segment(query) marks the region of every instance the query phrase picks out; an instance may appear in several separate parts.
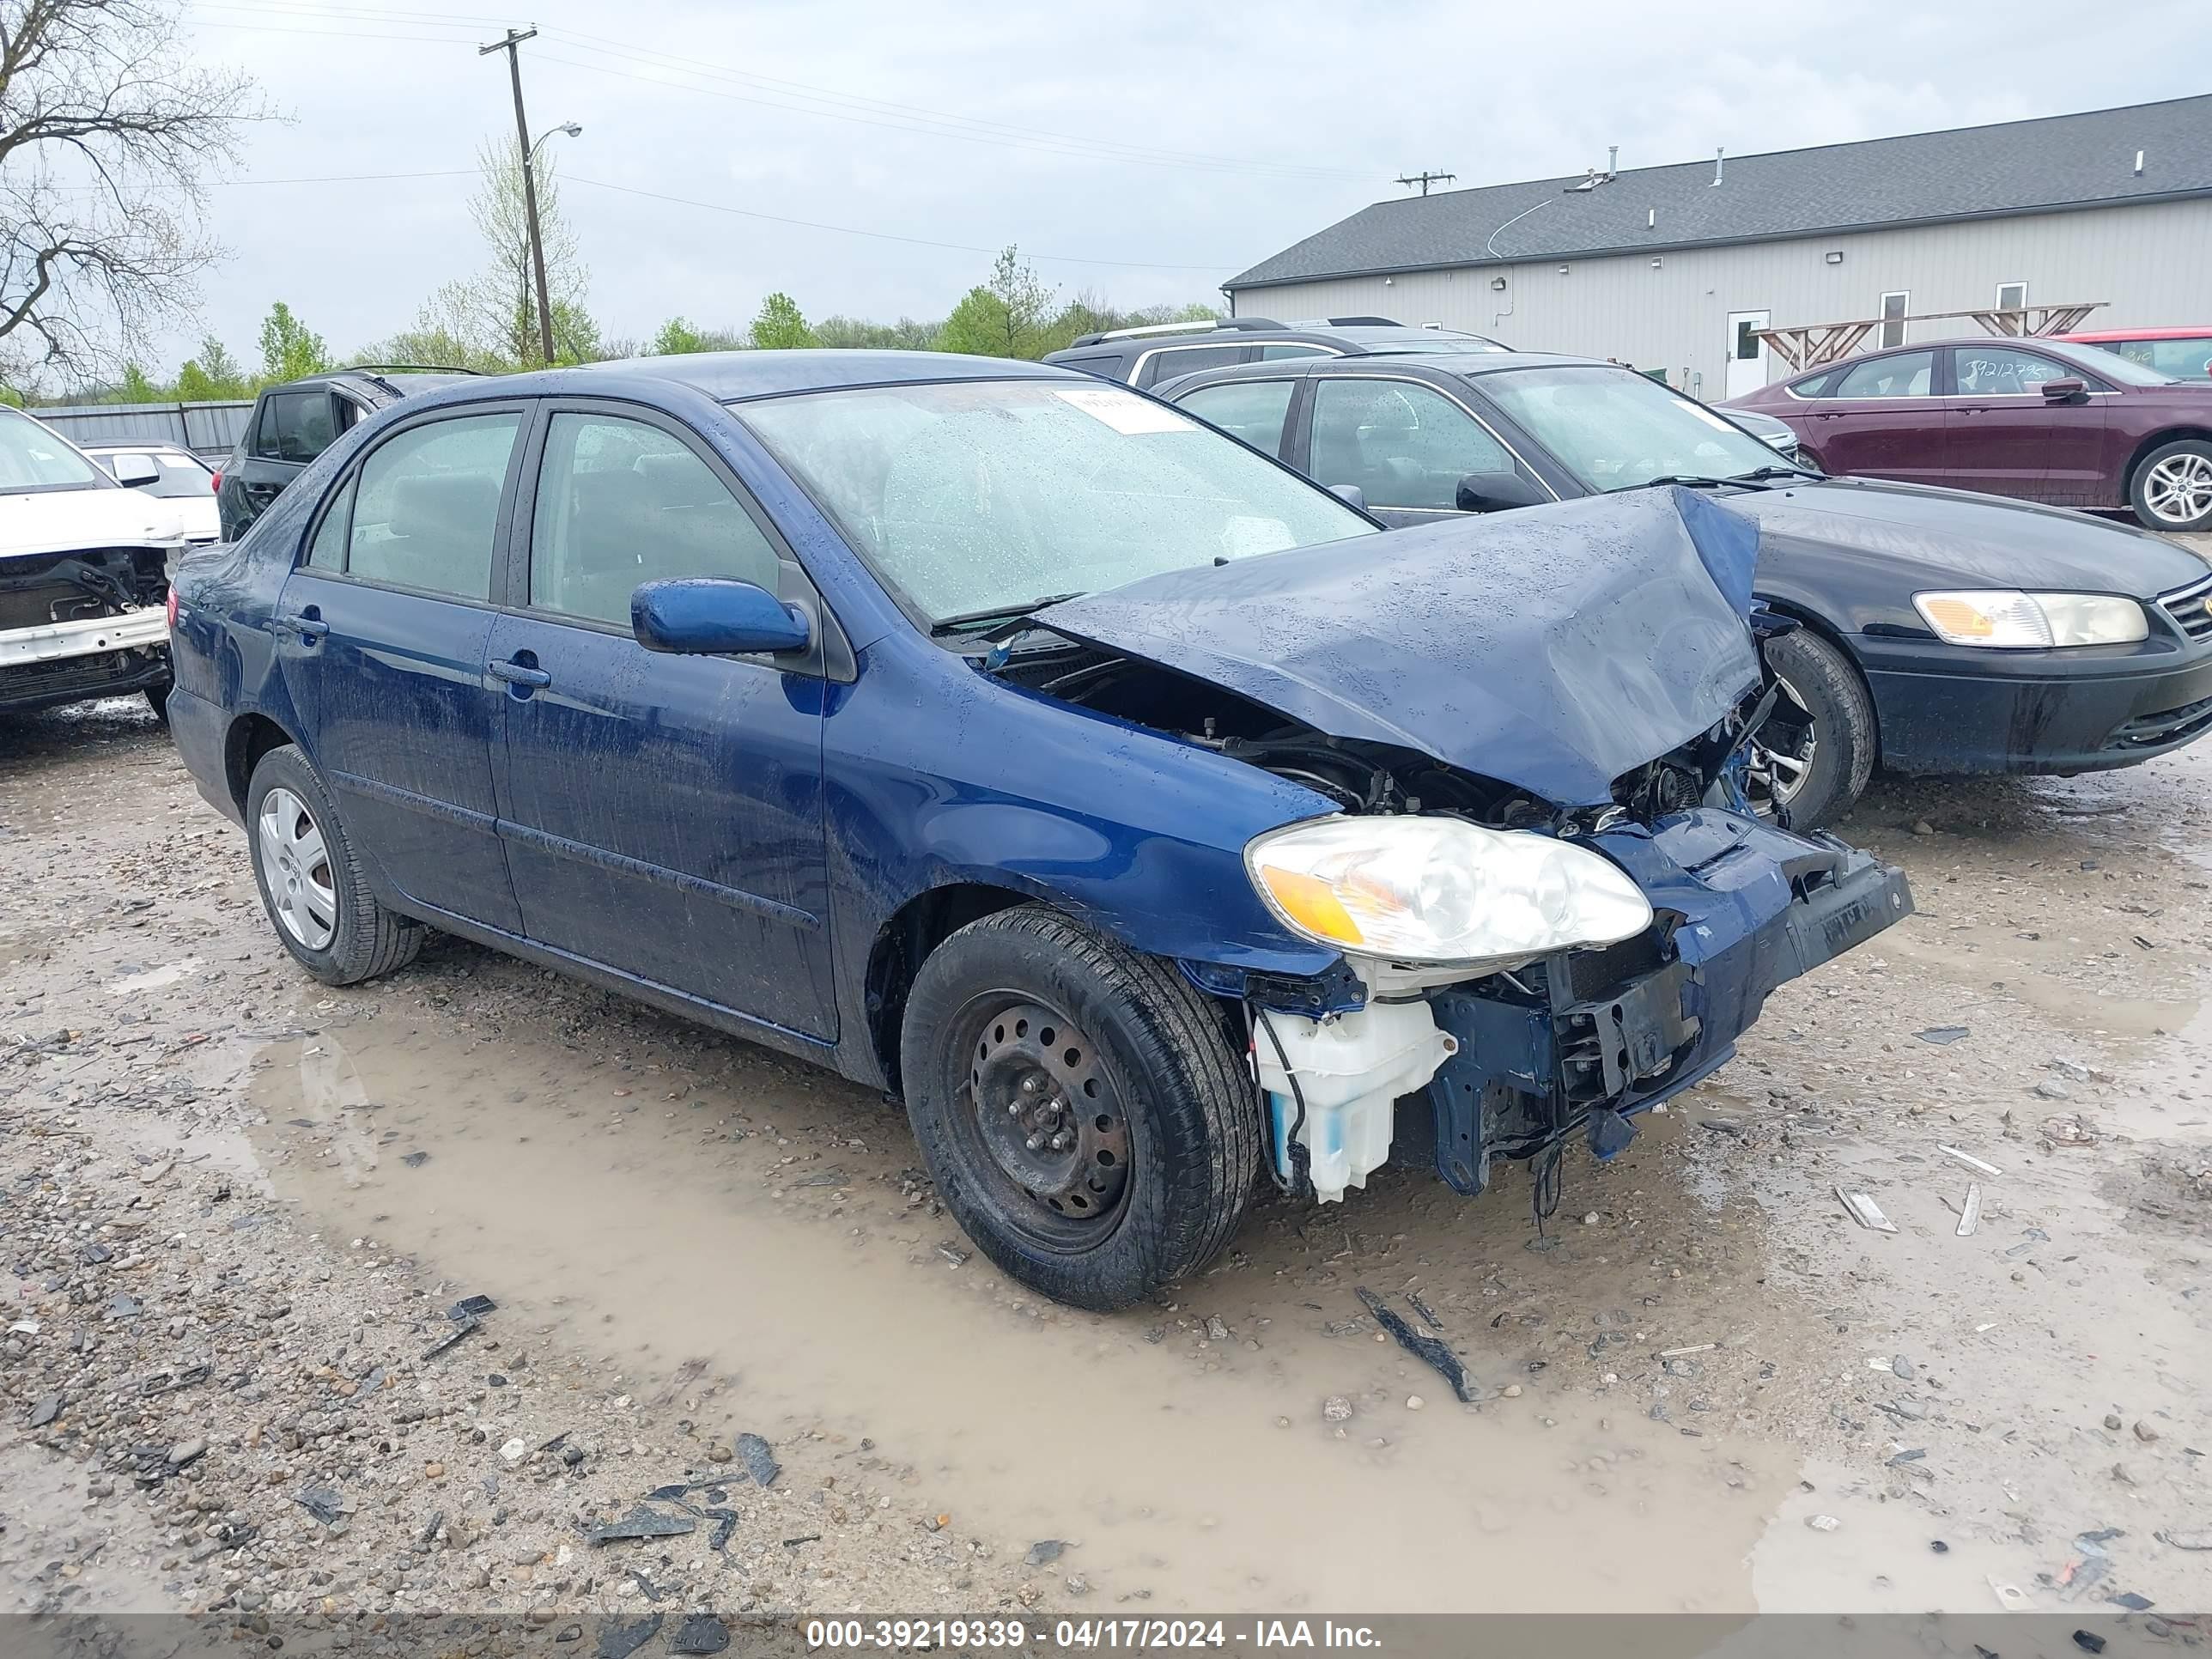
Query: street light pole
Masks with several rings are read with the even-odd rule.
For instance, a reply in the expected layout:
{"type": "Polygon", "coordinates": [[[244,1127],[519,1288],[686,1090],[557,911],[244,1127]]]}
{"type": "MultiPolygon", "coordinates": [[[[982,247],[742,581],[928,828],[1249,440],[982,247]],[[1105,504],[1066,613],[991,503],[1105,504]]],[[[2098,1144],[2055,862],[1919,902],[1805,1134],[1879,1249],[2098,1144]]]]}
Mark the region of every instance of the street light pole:
{"type": "Polygon", "coordinates": [[[539,341],[543,360],[549,367],[555,360],[550,296],[532,166],[533,155],[526,122],[519,66],[519,44],[536,35],[535,27],[520,31],[510,28],[502,40],[480,48],[480,56],[503,50],[508,55],[524,188],[529,243],[536,290],[539,341]]]}

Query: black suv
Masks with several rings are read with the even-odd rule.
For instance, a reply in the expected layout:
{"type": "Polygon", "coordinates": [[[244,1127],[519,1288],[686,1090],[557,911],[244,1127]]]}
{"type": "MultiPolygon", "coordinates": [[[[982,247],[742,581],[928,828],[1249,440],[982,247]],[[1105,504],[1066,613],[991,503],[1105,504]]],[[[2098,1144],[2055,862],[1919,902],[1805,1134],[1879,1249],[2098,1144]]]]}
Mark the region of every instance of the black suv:
{"type": "Polygon", "coordinates": [[[1133,328],[1081,336],[1069,348],[1047,355],[1044,361],[1146,389],[1180,375],[1246,363],[1296,357],[1508,351],[1511,349],[1486,337],[1431,327],[1411,327],[1382,317],[1352,316],[1289,323],[1259,318],[1240,318],[1133,328]]]}
{"type": "Polygon", "coordinates": [[[353,424],[402,398],[454,382],[474,371],[436,366],[367,364],[352,366],[263,389],[242,435],[222,466],[215,489],[222,541],[236,541],[298,474],[353,424]]]}

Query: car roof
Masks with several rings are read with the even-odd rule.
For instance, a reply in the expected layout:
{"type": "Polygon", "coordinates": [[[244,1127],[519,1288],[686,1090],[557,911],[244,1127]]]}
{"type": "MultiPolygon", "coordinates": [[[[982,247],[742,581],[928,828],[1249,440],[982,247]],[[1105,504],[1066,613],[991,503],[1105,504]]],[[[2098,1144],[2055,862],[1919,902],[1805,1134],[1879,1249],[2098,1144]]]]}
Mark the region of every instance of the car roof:
{"type": "Polygon", "coordinates": [[[88,441],[76,446],[87,454],[162,452],[198,458],[189,448],[176,441],[163,439],[127,440],[105,439],[88,441]]]}
{"type": "Polygon", "coordinates": [[[2212,325],[2195,327],[2169,326],[2071,331],[2049,337],[2071,342],[2087,343],[2146,340],[2212,338],[2212,325]]]}
{"type": "MultiPolygon", "coordinates": [[[[798,392],[895,384],[1026,379],[1073,381],[1096,386],[1097,377],[1040,362],[925,351],[812,349],[741,350],[623,359],[470,380],[467,390],[482,397],[647,395],[668,387],[682,387],[722,404],[798,392]]],[[[459,400],[459,394],[450,388],[441,402],[459,400]]]]}
{"type": "Polygon", "coordinates": [[[1210,382],[1234,380],[1279,378],[1286,374],[1351,375],[1398,373],[1409,367],[1465,378],[1549,367],[1592,367],[1637,373],[1632,367],[1582,356],[1535,352],[1504,351],[1495,353],[1396,353],[1277,360],[1200,370],[1151,387],[1155,396],[1166,396],[1184,380],[1204,377],[1210,382]]]}

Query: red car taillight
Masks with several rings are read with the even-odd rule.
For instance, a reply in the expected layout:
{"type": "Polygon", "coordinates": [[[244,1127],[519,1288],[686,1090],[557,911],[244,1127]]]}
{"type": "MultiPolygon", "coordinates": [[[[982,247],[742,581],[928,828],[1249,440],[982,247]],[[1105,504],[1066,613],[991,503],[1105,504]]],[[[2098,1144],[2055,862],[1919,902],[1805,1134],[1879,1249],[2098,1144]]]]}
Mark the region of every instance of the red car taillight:
{"type": "Polygon", "coordinates": [[[211,476],[211,491],[218,494],[222,478],[222,473],[219,471],[215,471],[211,476]]]}
{"type": "Polygon", "coordinates": [[[179,620],[179,603],[178,593],[173,585],[168,590],[166,603],[167,626],[173,634],[175,629],[179,620]]]}

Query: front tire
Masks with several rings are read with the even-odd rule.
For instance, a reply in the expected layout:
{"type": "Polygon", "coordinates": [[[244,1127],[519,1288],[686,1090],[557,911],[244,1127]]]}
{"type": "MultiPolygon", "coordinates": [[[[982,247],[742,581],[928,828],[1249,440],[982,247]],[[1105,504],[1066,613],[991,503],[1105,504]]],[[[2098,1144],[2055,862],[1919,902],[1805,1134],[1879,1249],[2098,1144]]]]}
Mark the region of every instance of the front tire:
{"type": "Polygon", "coordinates": [[[1852,665],[1838,648],[1802,626],[1766,641],[1764,650],[1768,667],[1782,693],[1755,738],[1753,756],[1753,804],[1765,814],[1784,811],[1790,826],[1802,831],[1824,828],[1844,817],[1858,800],[1870,777],[1878,746],[1877,726],[1869,695],[1852,665]]]}
{"type": "Polygon", "coordinates": [[[250,854],[258,888],[280,943],[316,979],[334,986],[349,985],[393,971],[413,959],[422,943],[423,927],[383,908],[372,894],[367,875],[319,775],[296,746],[272,749],[255,766],[246,793],[246,817],[250,854]]]}
{"type": "Polygon", "coordinates": [[[1254,1190],[1264,1146],[1257,1094],[1216,1005],[1167,963],[1135,954],[1043,907],[1025,905],[987,915],[951,934],[923,962],[908,998],[901,1040],[901,1069],[910,1122],[940,1197],[969,1237],[1009,1276],[1055,1300],[1103,1313],[1128,1306],[1212,1261],[1233,1237],[1254,1190]]]}
{"type": "Polygon", "coordinates": [[[2191,532],[2212,526],[2212,443],[2188,438],[2163,445],[2142,458],[2130,478],[2129,487],[2131,507],[2140,523],[2154,532],[2191,532]]]}

